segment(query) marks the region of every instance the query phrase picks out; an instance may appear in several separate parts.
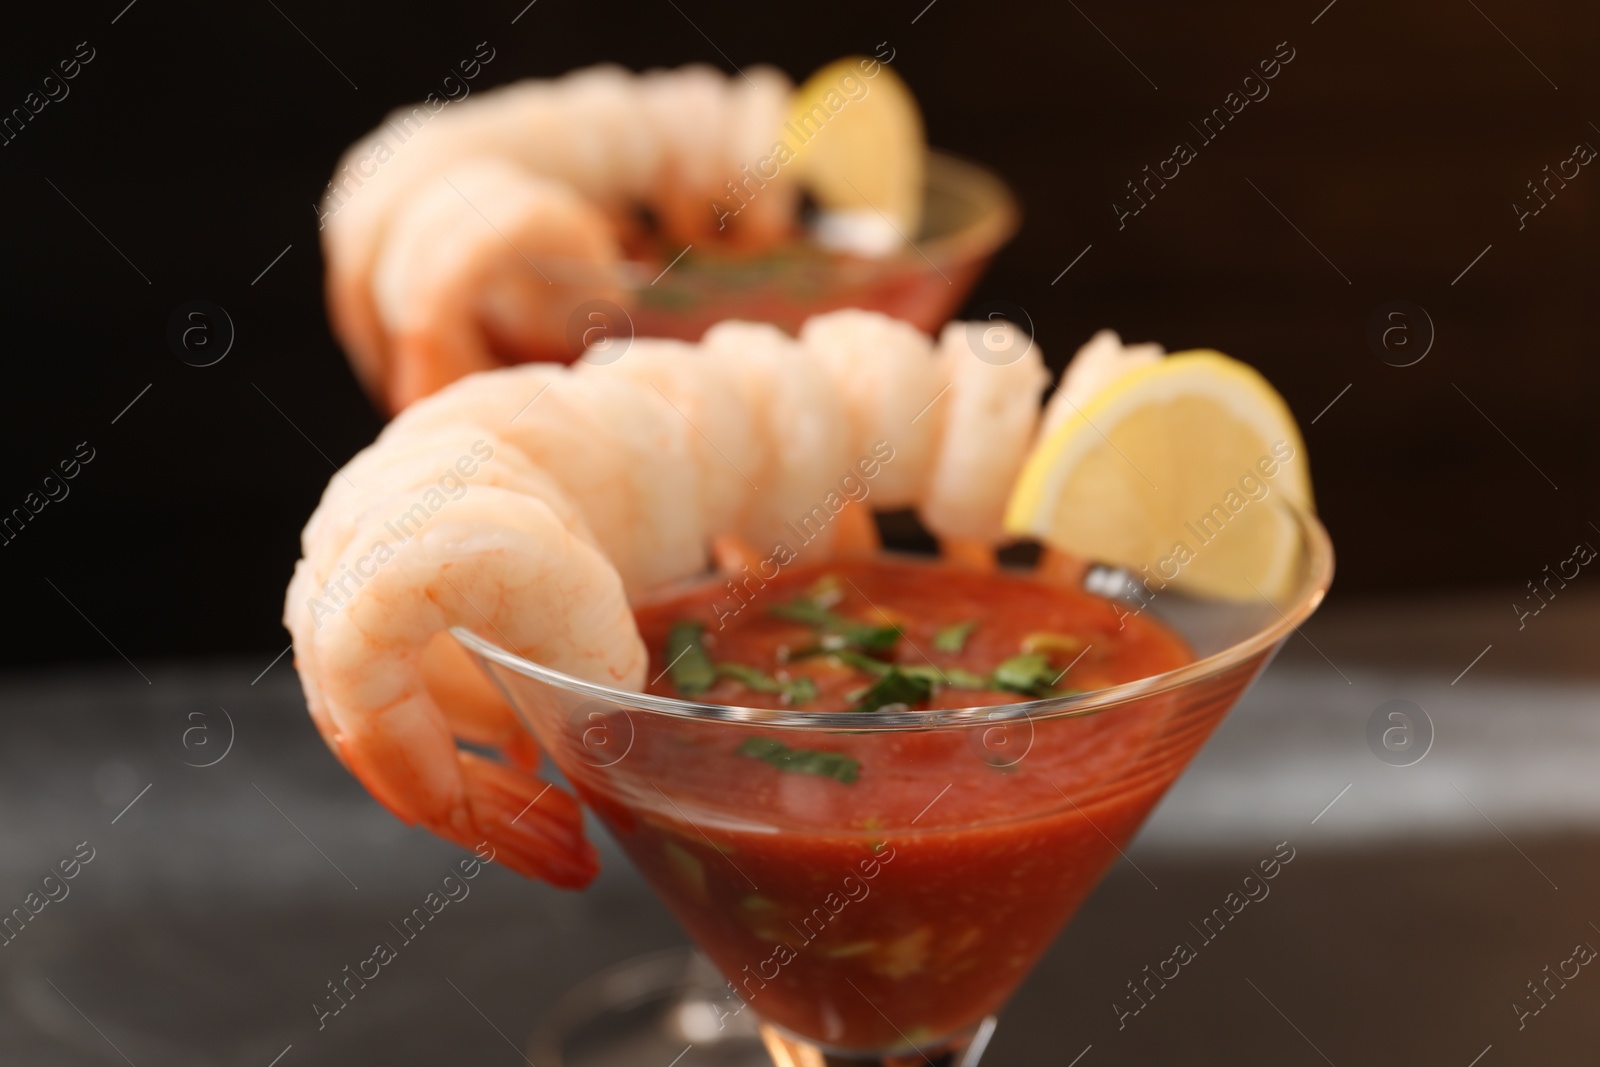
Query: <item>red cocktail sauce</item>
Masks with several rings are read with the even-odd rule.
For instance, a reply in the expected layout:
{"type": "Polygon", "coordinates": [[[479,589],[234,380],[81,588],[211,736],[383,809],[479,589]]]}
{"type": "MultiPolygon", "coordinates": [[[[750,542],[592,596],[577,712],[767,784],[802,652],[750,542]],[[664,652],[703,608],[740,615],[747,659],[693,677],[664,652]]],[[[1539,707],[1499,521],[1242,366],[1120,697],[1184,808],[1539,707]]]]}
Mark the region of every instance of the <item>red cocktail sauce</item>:
{"type": "MultiPolygon", "coordinates": [[[[1179,711],[1179,698],[1168,692],[1089,715],[894,732],[787,729],[680,720],[636,712],[627,770],[641,785],[626,799],[587,781],[577,784],[627,852],[732,986],[726,1011],[747,1007],[791,1032],[835,1049],[878,1050],[922,1044],[968,1027],[1004,1003],[1188,759],[1162,741],[1162,727],[1179,711]]],[[[941,687],[909,710],[1004,705],[1033,697],[994,686],[994,668],[1029,647],[1048,657],[1056,689],[1095,690],[1172,670],[1194,659],[1182,640],[1149,618],[1072,588],[1016,573],[985,574],[932,563],[877,558],[790,569],[735,601],[721,581],[639,607],[635,617],[652,655],[650,692],[678,697],[664,652],[671,627],[690,619],[704,624],[702,644],[711,662],[740,664],[784,683],[810,677],[816,696],[799,704],[726,676],[693,698],[704,703],[835,712],[851,709],[874,676],[825,654],[786,662],[786,656],[818,643],[818,627],[775,617],[771,609],[814,594],[835,616],[871,626],[898,625],[902,635],[878,658],[916,670],[932,666],[986,679],[980,688],[941,687]],[[940,632],[976,619],[958,652],[938,649],[940,632]]]]}

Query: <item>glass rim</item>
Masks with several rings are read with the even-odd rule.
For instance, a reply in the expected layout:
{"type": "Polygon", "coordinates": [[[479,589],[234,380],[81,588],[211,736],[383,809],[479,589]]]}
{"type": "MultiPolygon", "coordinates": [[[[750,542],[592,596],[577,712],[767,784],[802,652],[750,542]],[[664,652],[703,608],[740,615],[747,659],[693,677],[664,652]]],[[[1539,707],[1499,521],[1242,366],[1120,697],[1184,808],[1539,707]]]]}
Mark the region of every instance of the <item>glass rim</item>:
{"type": "MultiPolygon", "coordinates": [[[[926,237],[917,234],[915,247],[902,247],[890,255],[863,258],[851,264],[865,270],[881,270],[902,265],[924,266],[929,262],[948,264],[990,255],[1015,234],[1021,220],[1017,197],[1006,181],[990,168],[955,153],[929,147],[923,190],[956,189],[973,206],[973,217],[948,232],[926,237]]],[[[628,292],[650,288],[661,277],[660,263],[625,258],[599,268],[592,262],[561,257],[539,257],[537,269],[562,286],[619,288],[628,292]]]]}
{"type": "Polygon", "coordinates": [[[639,711],[691,720],[827,732],[900,732],[1096,714],[1139,699],[1173,691],[1218,675],[1279,644],[1317,609],[1331,584],[1335,564],[1331,542],[1322,522],[1307,508],[1280,498],[1275,504],[1295,519],[1302,539],[1305,574],[1287,609],[1267,600],[1277,616],[1229,646],[1178,668],[1087,693],[1028,701],[920,711],[878,712],[815,712],[722,705],[627,690],[584,680],[516,655],[458,625],[449,631],[467,650],[516,673],[583,697],[607,701],[626,711],[639,711]]]}

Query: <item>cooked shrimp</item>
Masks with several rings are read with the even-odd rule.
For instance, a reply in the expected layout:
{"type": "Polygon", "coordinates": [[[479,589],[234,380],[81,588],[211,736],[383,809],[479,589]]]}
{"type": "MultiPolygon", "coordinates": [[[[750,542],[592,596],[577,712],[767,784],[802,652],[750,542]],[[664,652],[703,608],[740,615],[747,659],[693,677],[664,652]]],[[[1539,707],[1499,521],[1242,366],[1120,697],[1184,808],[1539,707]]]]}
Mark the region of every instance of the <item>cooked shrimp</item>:
{"type": "Polygon", "coordinates": [[[1095,334],[1078,351],[1067,366],[1057,389],[1046,406],[1041,421],[1040,435],[1047,435],[1097,393],[1125,374],[1137,369],[1160,361],[1165,352],[1161,344],[1151,343],[1124,346],[1117,332],[1104,328],[1095,334]]]}
{"type": "Polygon", "coordinates": [[[496,348],[558,350],[564,347],[568,313],[575,299],[620,299],[621,290],[602,281],[622,255],[604,214],[565,185],[532,175],[499,159],[470,160],[439,175],[439,184],[418,192],[391,228],[385,252],[371,280],[377,305],[391,338],[388,403],[397,410],[466,374],[500,365],[496,348]],[[553,263],[565,263],[567,272],[559,273],[553,263]]]}
{"type": "Polygon", "coordinates": [[[750,490],[736,531],[757,546],[769,549],[776,544],[809,537],[825,549],[837,532],[823,503],[826,495],[856,456],[831,373],[794,340],[771,325],[731,321],[713,326],[701,341],[719,372],[731,378],[739,392],[740,405],[766,439],[765,462],[747,473],[750,490]]]}
{"type": "Polygon", "coordinates": [[[726,188],[731,183],[734,202],[743,204],[736,216],[722,220],[718,211],[707,210],[717,224],[711,231],[745,247],[762,248],[774,246],[790,234],[794,227],[800,190],[792,171],[775,168],[776,174],[761,174],[760,165],[771,154],[779,128],[785,119],[793,89],[785,75],[767,66],[747,69],[747,91],[736,93],[729,106],[730,122],[726,156],[730,170],[726,177],[716,176],[718,198],[727,201],[726,188]]]}
{"type": "Polygon", "coordinates": [[[730,367],[724,372],[723,361],[701,346],[674,340],[639,339],[632,343],[621,358],[606,364],[579,363],[577,370],[580,376],[613,375],[629,378],[640,387],[654,391],[679,414],[690,432],[688,439],[699,483],[698,513],[704,517],[708,529],[715,531],[744,531],[742,519],[752,483],[745,479],[764,473],[769,452],[767,435],[749,419],[747,400],[730,367]],[[688,360],[700,361],[700,373],[686,373],[678,364],[688,360]]]}
{"type": "Polygon", "coordinates": [[[586,375],[552,364],[528,364],[463,379],[400,415],[384,433],[400,441],[416,432],[465,421],[494,428],[555,483],[586,518],[596,540],[632,592],[693,571],[704,565],[707,533],[703,514],[685,502],[699,500],[699,472],[688,437],[695,432],[659,393],[617,376],[586,375]]]}
{"type": "MultiPolygon", "coordinates": [[[[404,541],[418,533],[445,504],[464,495],[469,486],[495,486],[542,499],[577,537],[595,543],[582,516],[549,474],[491,430],[463,421],[391,438],[386,436],[360,453],[329,483],[318,508],[302,533],[302,553],[309,559],[334,561],[348,549],[368,520],[376,517],[387,523],[388,539],[404,541]],[[412,497],[404,509],[384,511],[396,495],[406,493],[412,497]]],[[[320,586],[335,576],[321,571],[314,576],[320,586]]]]}
{"type": "Polygon", "coordinates": [[[311,635],[294,615],[307,609],[291,602],[287,616],[300,644],[307,638],[323,719],[342,762],[393,812],[467,848],[487,840],[509,867],[560,885],[583,885],[593,873],[593,851],[582,845],[581,822],[573,801],[557,790],[456,748],[452,725],[424,683],[422,658],[434,636],[457,624],[484,631],[521,654],[587,679],[631,689],[642,685],[646,659],[616,572],[599,552],[578,538],[538,498],[491,487],[475,487],[433,525],[374,569],[356,595],[334,611],[316,611],[311,635]]]}
{"type": "Polygon", "coordinates": [[[422,106],[392,111],[380,126],[345,151],[323,197],[319,212],[327,274],[325,288],[331,322],[364,384],[377,396],[389,366],[387,327],[378,311],[371,276],[383,251],[391,224],[404,212],[404,206],[415,191],[437,184],[438,173],[466,159],[502,155],[503,127],[511,103],[526,92],[514,87],[499,94],[482,94],[470,106],[467,101],[444,112],[422,106]]]}
{"type": "Polygon", "coordinates": [[[629,596],[705,571],[713,549],[722,566],[764,557],[775,543],[813,558],[870,544],[869,509],[915,506],[951,552],[966,557],[999,541],[998,510],[1033,431],[1045,371],[1035,347],[1004,368],[985,363],[967,350],[958,327],[947,331],[936,353],[928,338],[874,314],[841,312],[811,320],[796,341],[767,326],[728,322],[713,328],[702,345],[640,341],[614,364],[526,365],[470,375],[409,408],[333,479],[306,528],[284,615],[311,715],[338,758],[395,814],[469,848],[485,840],[516,870],[563,885],[581,885],[595,870],[574,800],[532,776],[537,750],[496,694],[470,676],[447,631],[457,625],[555,670],[624,689],[640,689],[647,659],[629,608],[629,596]],[[457,750],[456,739],[499,748],[510,766],[457,750]]]}
{"type": "Polygon", "coordinates": [[[636,76],[609,64],[578,71],[554,81],[527,81],[473,95],[456,103],[400,109],[344,154],[320,209],[328,267],[327,294],[333,324],[364,384],[393,411],[463,374],[497,365],[499,351],[570,358],[562,317],[551,310],[554,288],[578,279],[579,291],[559,294],[562,309],[594,296],[622,300],[605,282],[641,206],[655,212],[664,236],[674,243],[715,242],[760,249],[780,241],[793,225],[798,193],[793,174],[753,175],[751,168],[770,154],[793,90],[786,76],[772,68],[752,67],[732,79],[702,65],[636,76]],[[719,213],[713,205],[734,196],[749,203],[736,214],[719,213]]]}
{"type": "Polygon", "coordinates": [[[873,483],[874,504],[880,511],[912,505],[924,497],[947,412],[940,395],[950,382],[949,367],[934,357],[929,338],[909,324],[879,314],[851,309],[814,317],[804,324],[799,335],[809,354],[825,366],[838,389],[855,439],[865,441],[890,440],[897,452],[894,461],[883,468],[873,483]]]}
{"type": "Polygon", "coordinates": [[[645,112],[664,142],[664,167],[653,202],[668,233],[684,241],[724,239],[749,247],[767,247],[779,241],[792,227],[798,188],[792,176],[780,170],[769,178],[751,170],[769,155],[784,119],[793,87],[785,76],[771,68],[750,68],[743,79],[727,79],[709,66],[695,65],[672,71],[648,73],[642,80],[641,94],[645,112]],[[749,206],[734,213],[718,212],[717,203],[749,206]]]}
{"type": "Polygon", "coordinates": [[[920,514],[926,526],[945,537],[968,543],[956,555],[965,562],[980,562],[1004,537],[1002,520],[1005,504],[1034,437],[1039,417],[1039,398],[1049,379],[1033,343],[1011,323],[992,320],[985,324],[955,323],[947,324],[940,338],[940,353],[949,371],[950,395],[937,402],[947,404],[942,438],[920,514]],[[974,338],[980,330],[989,350],[1005,354],[994,361],[978,356],[974,338]]]}

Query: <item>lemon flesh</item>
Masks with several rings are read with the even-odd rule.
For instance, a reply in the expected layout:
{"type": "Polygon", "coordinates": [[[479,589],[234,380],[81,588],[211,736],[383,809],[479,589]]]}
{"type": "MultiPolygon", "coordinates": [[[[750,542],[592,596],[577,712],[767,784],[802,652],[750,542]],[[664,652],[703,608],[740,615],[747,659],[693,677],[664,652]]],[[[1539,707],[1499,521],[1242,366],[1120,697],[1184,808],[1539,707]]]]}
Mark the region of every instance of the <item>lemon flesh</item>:
{"type": "MultiPolygon", "coordinates": [[[[818,70],[795,93],[781,137],[794,153],[801,179],[825,212],[836,213],[869,235],[883,226],[895,232],[897,241],[915,238],[921,222],[926,155],[923,122],[913,94],[888,65],[867,57],[847,57],[818,70]]],[[[864,238],[856,242],[871,245],[871,239],[864,238]]]]}
{"type": "Polygon", "coordinates": [[[1283,498],[1307,510],[1313,505],[1304,443],[1286,403],[1255,370],[1218,352],[1196,351],[1176,354],[1117,379],[1075,410],[1035,445],[1016,484],[1006,514],[1007,529],[1086,559],[1124,566],[1155,590],[1166,583],[1202,595],[1238,600],[1281,597],[1295,580],[1301,545],[1298,522],[1273,499],[1283,498]]]}

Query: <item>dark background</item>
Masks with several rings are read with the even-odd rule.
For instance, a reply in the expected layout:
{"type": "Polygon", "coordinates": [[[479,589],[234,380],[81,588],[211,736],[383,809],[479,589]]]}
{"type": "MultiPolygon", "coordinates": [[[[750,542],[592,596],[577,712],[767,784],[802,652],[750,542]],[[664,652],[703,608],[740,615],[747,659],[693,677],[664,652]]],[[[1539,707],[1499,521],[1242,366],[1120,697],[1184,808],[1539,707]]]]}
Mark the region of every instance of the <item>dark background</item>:
{"type": "Polygon", "coordinates": [[[220,653],[275,654],[288,642],[277,621],[301,526],[332,472],[381,425],[334,345],[324,318],[314,204],[340,151],[395,105],[423,97],[481,40],[498,51],[475,88],[611,59],[631,66],[773,62],[800,78],[830,59],[887,45],[923,105],[931,143],[987,162],[1016,187],[1025,224],[973,297],[1021,304],[1056,366],[1101,325],[1173,348],[1216,347],[1254,363],[1284,392],[1306,432],[1322,511],[1341,553],[1337,597],[1465,586],[1513,598],[1596,530],[1593,334],[1598,173],[1588,166],[1520,231],[1511,203],[1581,140],[1600,146],[1593,54],[1600,11],[1576,4],[1451,0],[1396,7],[1355,0],[1282,4],[996,4],[957,0],[789,6],[655,0],[629,4],[539,0],[512,25],[525,0],[480,5],[173,2],[116,0],[6,16],[0,112],[9,111],[84,40],[96,57],[0,154],[6,353],[0,512],[9,512],[84,440],[96,457],[0,554],[15,599],[5,660],[161,658],[220,653]],[[1120,232],[1111,204],[1201,118],[1285,40],[1296,57],[1196,160],[1120,232]],[[231,354],[208,369],[182,364],[164,341],[169,315],[194,298],[224,306],[238,331],[231,354]],[[1423,306],[1438,332],[1427,359],[1404,369],[1384,364],[1365,339],[1372,313],[1397,298],[1423,306]]]}

